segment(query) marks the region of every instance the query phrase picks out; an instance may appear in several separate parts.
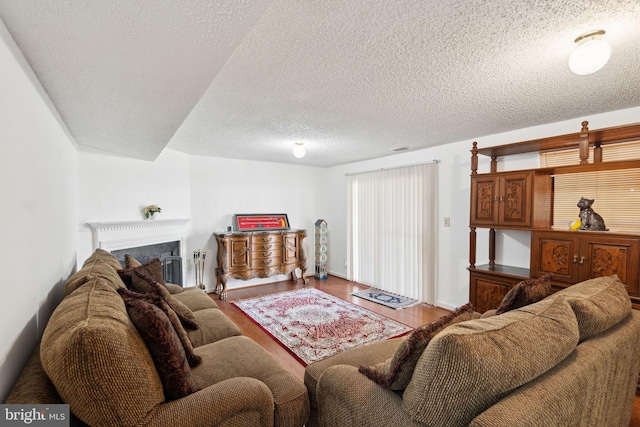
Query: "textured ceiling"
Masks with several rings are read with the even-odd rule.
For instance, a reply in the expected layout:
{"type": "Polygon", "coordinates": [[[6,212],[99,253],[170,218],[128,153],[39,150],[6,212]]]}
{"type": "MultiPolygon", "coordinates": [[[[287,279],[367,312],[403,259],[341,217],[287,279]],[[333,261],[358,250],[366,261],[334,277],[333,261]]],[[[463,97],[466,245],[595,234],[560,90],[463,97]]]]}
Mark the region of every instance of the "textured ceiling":
{"type": "Polygon", "coordinates": [[[511,130],[640,105],[640,2],[636,0],[464,0],[213,0],[148,0],[140,3],[127,0],[0,0],[0,16],[80,146],[152,161],[166,147],[194,154],[318,166],[322,167],[390,155],[393,148],[405,146],[415,149],[511,130]],[[567,61],[577,36],[594,29],[604,29],[612,51],[610,62],[601,70],[589,76],[576,76],[569,71],[567,61]],[[290,154],[295,142],[304,142],[308,154],[301,160],[290,154]]]}

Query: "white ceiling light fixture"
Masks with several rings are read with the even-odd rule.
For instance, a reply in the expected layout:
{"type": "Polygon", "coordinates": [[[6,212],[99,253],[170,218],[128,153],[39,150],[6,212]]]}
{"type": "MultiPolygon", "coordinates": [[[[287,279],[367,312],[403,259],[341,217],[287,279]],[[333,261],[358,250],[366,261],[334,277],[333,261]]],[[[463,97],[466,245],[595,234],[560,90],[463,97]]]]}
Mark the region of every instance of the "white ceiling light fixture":
{"type": "Polygon", "coordinates": [[[601,69],[608,61],[610,57],[611,51],[609,44],[602,40],[602,36],[605,34],[605,30],[596,30],[582,35],[575,39],[577,46],[571,54],[569,61],[569,67],[574,74],[583,75],[591,74],[601,69]]]}
{"type": "Polygon", "coordinates": [[[293,155],[297,158],[301,158],[305,156],[306,152],[305,148],[303,143],[295,143],[293,150],[293,155]]]}

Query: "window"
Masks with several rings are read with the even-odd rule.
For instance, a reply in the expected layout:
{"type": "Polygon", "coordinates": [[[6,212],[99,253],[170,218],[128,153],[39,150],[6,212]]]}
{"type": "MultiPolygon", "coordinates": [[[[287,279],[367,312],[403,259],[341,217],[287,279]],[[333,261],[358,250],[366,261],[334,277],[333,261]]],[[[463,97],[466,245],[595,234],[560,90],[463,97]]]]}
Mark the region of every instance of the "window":
{"type": "Polygon", "coordinates": [[[437,185],[437,163],[430,163],[348,176],[349,196],[349,263],[348,278],[353,281],[433,304],[435,299],[437,256],[437,220],[438,208],[437,185]]]}
{"type": "MultiPolygon", "coordinates": [[[[554,191],[553,228],[567,229],[569,222],[579,217],[579,209],[576,205],[581,197],[595,199],[592,209],[602,216],[609,231],[624,232],[640,232],[640,169],[636,168],[582,173],[558,174],[554,176],[554,191]]],[[[640,159],[640,141],[602,147],[603,161],[616,161],[640,159]]],[[[541,167],[552,167],[579,164],[578,149],[540,153],[541,167]]],[[[593,158],[593,149],[591,149],[589,158],[593,158]]]]}

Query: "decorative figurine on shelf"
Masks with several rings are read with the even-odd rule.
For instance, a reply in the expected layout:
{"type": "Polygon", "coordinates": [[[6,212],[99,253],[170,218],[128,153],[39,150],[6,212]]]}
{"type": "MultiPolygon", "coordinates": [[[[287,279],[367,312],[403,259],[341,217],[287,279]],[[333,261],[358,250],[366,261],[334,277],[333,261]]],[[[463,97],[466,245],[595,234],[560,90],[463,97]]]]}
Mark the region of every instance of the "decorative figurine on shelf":
{"type": "Polygon", "coordinates": [[[608,231],[605,225],[605,223],[602,217],[594,211],[591,207],[594,202],[594,199],[587,199],[582,197],[577,204],[580,209],[579,217],[581,223],[580,228],[581,230],[596,231],[608,231]]]}

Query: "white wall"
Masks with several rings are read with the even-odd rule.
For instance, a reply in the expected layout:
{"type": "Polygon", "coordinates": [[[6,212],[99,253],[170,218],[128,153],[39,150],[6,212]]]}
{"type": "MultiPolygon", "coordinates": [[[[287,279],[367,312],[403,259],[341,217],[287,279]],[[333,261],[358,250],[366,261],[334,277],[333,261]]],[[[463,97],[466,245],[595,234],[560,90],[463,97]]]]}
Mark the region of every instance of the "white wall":
{"type": "MultiPolygon", "coordinates": [[[[346,277],[347,241],[346,237],[347,199],[345,174],[412,164],[439,159],[439,207],[440,225],[438,230],[439,250],[437,294],[437,305],[451,309],[468,302],[469,281],[468,277],[469,219],[470,150],[474,140],[467,140],[432,148],[408,152],[384,158],[333,167],[326,170],[326,179],[325,197],[331,198],[326,217],[330,231],[329,248],[329,271],[337,276],[346,277]],[[443,227],[443,217],[450,217],[451,227],[443,227]]],[[[640,117],[640,107],[583,117],[550,124],[522,129],[510,132],[476,138],[479,147],[486,147],[563,134],[579,132],[582,120],[588,120],[590,129],[594,129],[638,122],[640,117]]],[[[528,268],[530,253],[530,233],[521,231],[498,232],[496,246],[498,263],[528,268]]],[[[539,167],[538,158],[534,153],[507,158],[500,162],[497,170],[513,170],[539,167]]],[[[478,230],[477,264],[487,263],[488,259],[488,230],[478,230]]],[[[479,172],[488,172],[490,158],[480,157],[479,172]]]]}
{"type": "Polygon", "coordinates": [[[191,217],[191,190],[188,155],[173,150],[165,149],[154,162],[81,151],[79,153],[79,226],[78,260],[80,266],[93,251],[93,246],[91,230],[86,224],[92,222],[108,222],[145,220],[142,211],[145,206],[155,204],[163,208],[158,219],[186,219],[191,217]]]}
{"type": "MultiPolygon", "coordinates": [[[[192,230],[188,246],[194,249],[206,249],[209,257],[206,263],[205,279],[207,288],[212,290],[215,285],[215,274],[217,246],[213,233],[224,231],[232,222],[233,215],[237,213],[287,213],[291,228],[306,229],[308,234],[303,243],[303,248],[307,257],[307,275],[313,275],[314,263],[314,224],[317,219],[322,218],[333,198],[321,199],[324,185],[323,181],[324,169],[292,165],[199,156],[191,156],[190,164],[192,196],[192,230]]],[[[228,281],[228,289],[281,280],[285,280],[285,276],[276,276],[268,279],[254,279],[243,281],[232,279],[228,281]]]]}
{"type": "MultiPolygon", "coordinates": [[[[313,274],[313,226],[326,205],[319,200],[322,169],[271,163],[187,155],[167,148],[152,162],[82,151],[79,154],[79,232],[78,263],[82,263],[93,251],[92,233],[86,223],[142,220],[141,208],[152,203],[162,207],[161,219],[190,219],[185,251],[187,266],[185,287],[195,285],[192,259],[189,255],[196,249],[206,249],[208,255],[205,266],[205,284],[208,290],[214,290],[217,245],[212,233],[225,230],[235,213],[287,213],[291,227],[308,229],[308,236],[302,245],[307,255],[308,274],[313,274]]],[[[228,289],[260,283],[284,280],[286,276],[277,276],[267,279],[256,279],[245,281],[229,280],[228,289]]]]}
{"type": "Polygon", "coordinates": [[[77,157],[75,145],[36,78],[2,22],[0,21],[0,166],[0,198],[2,205],[0,212],[0,257],[5,267],[0,285],[0,383],[0,402],[4,402],[39,339],[51,313],[62,297],[62,285],[75,270],[77,230],[77,157]]]}

